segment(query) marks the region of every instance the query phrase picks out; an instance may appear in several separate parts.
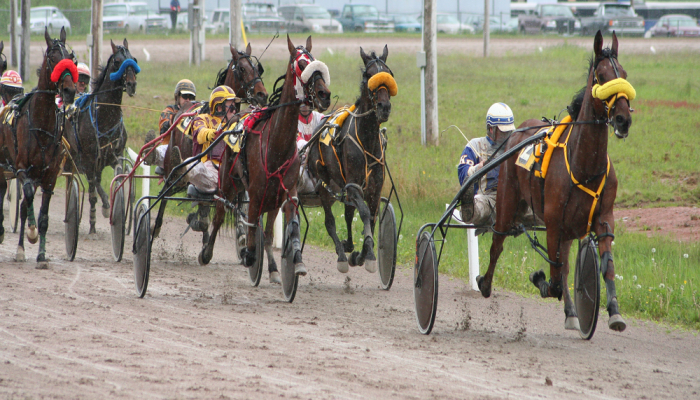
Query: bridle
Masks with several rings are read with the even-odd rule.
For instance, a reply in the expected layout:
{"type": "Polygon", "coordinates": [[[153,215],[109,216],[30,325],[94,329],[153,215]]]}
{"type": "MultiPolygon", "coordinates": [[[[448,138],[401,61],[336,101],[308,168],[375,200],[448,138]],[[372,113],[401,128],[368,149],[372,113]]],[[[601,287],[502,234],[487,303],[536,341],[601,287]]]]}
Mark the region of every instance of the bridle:
{"type": "MultiPolygon", "coordinates": [[[[393,77],[394,75],[391,69],[387,66],[385,62],[375,55],[373,59],[368,62],[363,73],[364,77],[364,81],[365,87],[368,83],[369,79],[373,76],[378,74],[382,72],[387,72],[393,77]],[[377,70],[372,76],[368,76],[367,73],[371,66],[376,64],[377,70]]],[[[376,116],[377,110],[377,100],[379,91],[383,89],[388,92],[388,88],[384,85],[380,85],[373,89],[368,89],[370,96],[370,101],[371,107],[370,111],[373,111],[376,116]]],[[[359,115],[362,116],[369,114],[369,112],[364,113],[359,115]]],[[[357,118],[358,116],[354,116],[357,118]]]]}
{"type": "Polygon", "coordinates": [[[301,80],[302,71],[298,65],[299,61],[303,60],[307,62],[307,65],[316,60],[306,49],[303,45],[296,48],[297,53],[290,65],[295,78],[301,82],[305,98],[301,101],[313,109],[317,97],[315,92],[313,89],[316,81],[320,79],[325,82],[321,73],[315,71],[306,83],[301,80]]]}
{"type": "Polygon", "coordinates": [[[617,100],[624,97],[627,101],[630,112],[634,111],[630,106],[630,95],[629,90],[634,90],[630,84],[625,79],[620,77],[617,59],[613,54],[607,54],[602,56],[602,59],[596,61],[593,68],[593,84],[592,86],[594,99],[599,100],[602,104],[605,114],[605,124],[609,125],[612,120],[611,115],[613,115],[616,107],[617,100]],[[608,59],[612,67],[615,74],[615,79],[609,81],[604,84],[600,84],[600,79],[597,72],[597,67],[604,59],[608,59]],[[604,88],[614,81],[617,82],[622,86],[622,91],[617,91],[608,96],[602,98],[596,95],[597,88],[604,88]]]}
{"type": "MultiPolygon", "coordinates": [[[[113,54],[108,61],[108,64],[112,64],[118,72],[122,62],[123,63],[127,60],[132,59],[137,65],[138,63],[136,58],[132,56],[127,48],[123,46],[117,46],[117,52],[113,54]],[[115,56],[120,53],[124,56],[124,60],[120,61],[120,65],[117,65],[117,61],[115,56]]],[[[107,90],[120,90],[126,91],[126,70],[118,80],[118,84],[115,88],[107,90]]],[[[136,73],[133,66],[127,66],[127,70],[131,70],[135,77],[136,73]]],[[[110,79],[109,76],[106,75],[106,79],[110,79]]]]}
{"type": "MultiPolygon", "coordinates": [[[[47,63],[47,67],[50,75],[53,71],[55,66],[51,59],[50,54],[56,51],[60,51],[61,61],[65,59],[71,59],[77,66],[77,62],[73,50],[69,53],[64,43],[57,39],[52,39],[52,44],[45,50],[44,57],[47,63]]],[[[72,73],[67,69],[63,71],[60,77],[56,83],[52,82],[50,78],[49,80],[50,84],[56,85],[56,89],[50,91],[55,94],[59,92],[59,89],[62,89],[62,83],[66,74],[70,75],[72,73]]],[[[33,91],[36,92],[49,92],[47,91],[33,91]]]]}
{"type": "Polygon", "coordinates": [[[233,73],[235,78],[240,82],[242,82],[242,87],[245,92],[245,95],[248,103],[257,103],[255,97],[254,88],[257,83],[264,83],[261,77],[264,72],[264,68],[257,58],[255,58],[256,62],[255,65],[252,60],[254,57],[239,51],[239,58],[236,63],[232,59],[230,68],[233,73]],[[246,59],[253,70],[253,78],[246,82],[244,78],[245,77],[246,71],[241,64],[241,59],[246,59]]]}

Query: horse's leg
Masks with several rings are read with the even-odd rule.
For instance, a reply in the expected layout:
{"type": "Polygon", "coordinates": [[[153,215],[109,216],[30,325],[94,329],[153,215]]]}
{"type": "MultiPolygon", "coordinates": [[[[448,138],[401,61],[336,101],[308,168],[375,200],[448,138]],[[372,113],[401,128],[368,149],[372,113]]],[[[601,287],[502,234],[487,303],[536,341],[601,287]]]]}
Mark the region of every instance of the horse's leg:
{"type": "Polygon", "coordinates": [[[248,207],[248,227],[246,239],[246,246],[240,252],[240,257],[243,262],[243,265],[248,268],[252,266],[255,261],[255,251],[256,247],[255,238],[256,231],[258,227],[257,223],[260,216],[260,200],[251,195],[248,207]]]}
{"type": "MultiPolygon", "coordinates": [[[[288,240],[292,247],[290,251],[293,251],[293,262],[295,270],[295,274],[298,276],[306,276],[307,272],[302,259],[301,246],[300,223],[296,205],[291,201],[287,201],[283,211],[288,222],[288,226],[284,229],[291,229],[291,233],[288,240]]],[[[296,189],[293,189],[291,193],[290,192],[291,197],[297,197],[296,189]]]]}
{"type": "MultiPolygon", "coordinates": [[[[345,254],[345,251],[348,241],[352,247],[352,239],[350,235],[347,242],[341,242],[337,235],[334,214],[333,216],[332,208],[333,200],[330,194],[324,190],[319,191],[322,206],[324,210],[325,222],[325,226],[328,233],[334,242],[336,253],[338,255],[337,262],[337,270],[342,273],[347,273],[349,269],[348,260],[345,254]]],[[[348,222],[348,209],[346,205],[346,221],[348,224],[348,231],[351,232],[350,228],[352,221],[352,217],[351,215],[348,222]]],[[[354,208],[352,212],[354,213],[354,208]]]]}
{"type": "Polygon", "coordinates": [[[4,203],[4,200],[7,188],[7,183],[5,179],[3,171],[0,170],[0,244],[2,244],[4,240],[4,228],[3,224],[4,220],[4,212],[2,212],[4,203]]]}
{"type": "Polygon", "coordinates": [[[343,249],[345,253],[352,253],[354,250],[354,245],[352,235],[352,225],[355,211],[355,207],[349,204],[345,204],[345,210],[344,214],[347,228],[347,239],[342,241],[343,249]]]}
{"type": "Polygon", "coordinates": [[[561,272],[564,292],[563,293],[565,317],[565,329],[570,330],[580,330],[580,326],[574,303],[571,297],[568,285],[568,277],[570,272],[569,255],[571,246],[574,241],[569,241],[562,244],[561,250],[562,258],[562,267],[561,272]]]}
{"type": "Polygon", "coordinates": [[[96,211],[97,197],[96,184],[94,179],[88,179],[88,188],[90,208],[89,221],[90,226],[89,231],[90,235],[96,234],[96,211]]]}
{"type": "Polygon", "coordinates": [[[210,206],[208,205],[199,204],[197,212],[198,214],[198,228],[201,229],[202,235],[202,244],[205,245],[208,243],[210,237],[209,232],[209,228],[210,222],[209,218],[210,212],[210,206]]]}
{"type": "Polygon", "coordinates": [[[370,219],[370,211],[363,198],[359,190],[351,186],[347,191],[349,200],[354,204],[358,211],[363,222],[363,244],[361,252],[353,252],[350,257],[350,265],[365,265],[365,269],[373,274],[377,269],[377,262],[373,251],[374,243],[370,219]]]}
{"type": "Polygon", "coordinates": [[[570,247],[565,246],[566,242],[562,243],[560,236],[560,226],[557,224],[551,224],[547,226],[547,247],[549,259],[560,265],[550,264],[550,278],[547,282],[546,276],[543,270],[541,270],[531,273],[529,279],[540,291],[541,297],[545,298],[550,297],[554,297],[561,300],[564,288],[568,284],[563,281],[564,260],[569,256],[563,254],[563,250],[570,247]]]}
{"type": "Polygon", "coordinates": [[[614,229],[614,219],[611,211],[601,216],[598,224],[594,224],[596,234],[599,238],[599,251],[601,258],[600,268],[606,286],[607,298],[607,308],[609,315],[609,320],[608,324],[610,329],[621,332],[626,329],[626,323],[620,314],[619,310],[618,299],[616,295],[614,262],[611,251],[614,229]]]}
{"type": "MultiPolygon", "coordinates": [[[[268,265],[269,279],[270,283],[274,283],[281,284],[281,279],[274,258],[273,248],[272,250],[274,224],[279,212],[278,208],[267,213],[267,219],[265,228],[264,245],[265,252],[267,253],[268,259],[268,265]]],[[[284,229],[283,234],[284,236],[284,229]]]]}
{"type": "Polygon", "coordinates": [[[497,262],[503,250],[503,243],[507,236],[494,233],[492,237],[492,244],[490,250],[490,259],[488,268],[486,273],[484,276],[478,275],[476,279],[478,287],[483,297],[487,298],[490,297],[492,290],[492,280],[494,275],[497,262]]]}
{"type": "Polygon", "coordinates": [[[34,185],[27,175],[25,171],[22,171],[17,174],[17,179],[21,180],[24,197],[20,207],[20,217],[21,221],[18,247],[15,259],[18,261],[26,261],[24,246],[24,236],[27,219],[29,219],[29,232],[27,232],[27,237],[30,242],[36,243],[36,239],[38,235],[36,228],[36,222],[34,216],[33,203],[35,191],[34,185]]]}
{"type": "Polygon", "coordinates": [[[220,202],[217,202],[215,208],[215,215],[212,222],[212,231],[207,240],[204,244],[202,249],[198,257],[198,261],[200,265],[205,265],[209,263],[213,255],[213,249],[216,239],[219,230],[225,219],[226,214],[226,210],[224,204],[220,202]]]}
{"type": "Polygon", "coordinates": [[[48,190],[42,191],[42,202],[38,217],[39,239],[39,251],[37,257],[37,268],[48,268],[48,260],[46,257],[46,234],[48,229],[49,219],[49,206],[52,195],[52,191],[48,190]]]}

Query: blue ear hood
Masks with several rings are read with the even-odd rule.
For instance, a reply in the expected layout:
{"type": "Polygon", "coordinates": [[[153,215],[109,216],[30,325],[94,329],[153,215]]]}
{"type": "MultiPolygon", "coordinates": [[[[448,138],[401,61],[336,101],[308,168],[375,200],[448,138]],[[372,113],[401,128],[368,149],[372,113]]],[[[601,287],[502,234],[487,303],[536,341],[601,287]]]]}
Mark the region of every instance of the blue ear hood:
{"type": "Polygon", "coordinates": [[[126,59],[121,65],[118,71],[110,74],[110,80],[115,81],[121,79],[123,75],[128,67],[133,67],[135,74],[138,74],[141,70],[136,61],[132,59],[126,59]]]}

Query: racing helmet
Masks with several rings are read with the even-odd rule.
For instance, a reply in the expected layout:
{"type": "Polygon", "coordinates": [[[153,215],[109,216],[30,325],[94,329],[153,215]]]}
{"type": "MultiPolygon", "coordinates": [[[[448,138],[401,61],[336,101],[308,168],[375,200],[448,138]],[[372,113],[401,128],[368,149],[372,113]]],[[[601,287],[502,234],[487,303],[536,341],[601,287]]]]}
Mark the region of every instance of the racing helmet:
{"type": "Polygon", "coordinates": [[[19,88],[23,88],[22,83],[22,79],[19,73],[15,71],[11,70],[6,70],[2,75],[0,79],[0,85],[8,87],[19,88]]]}
{"type": "Polygon", "coordinates": [[[176,85],[174,95],[176,97],[182,94],[188,94],[196,97],[196,90],[195,86],[193,82],[187,79],[181,79],[176,85]]]}
{"type": "Polygon", "coordinates": [[[85,63],[80,62],[77,66],[78,74],[79,75],[85,75],[88,77],[90,77],[91,76],[89,68],[85,63]]]}
{"type": "Polygon", "coordinates": [[[209,103],[210,113],[215,116],[216,110],[216,106],[223,103],[227,100],[236,99],[236,96],[234,90],[228,86],[224,85],[215,88],[212,92],[210,96],[209,103]]]}
{"type": "Polygon", "coordinates": [[[497,126],[502,132],[509,132],[515,130],[513,113],[510,107],[504,103],[494,103],[488,110],[486,118],[487,127],[497,126]]]}

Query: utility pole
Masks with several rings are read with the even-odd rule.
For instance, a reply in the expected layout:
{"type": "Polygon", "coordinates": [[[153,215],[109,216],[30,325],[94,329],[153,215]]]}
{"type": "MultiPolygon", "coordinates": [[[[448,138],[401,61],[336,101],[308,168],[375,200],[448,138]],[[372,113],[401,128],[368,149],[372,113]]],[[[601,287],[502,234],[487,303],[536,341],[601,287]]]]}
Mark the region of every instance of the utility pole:
{"type": "Polygon", "coordinates": [[[200,65],[202,57],[202,49],[201,36],[202,24],[200,0],[193,0],[193,3],[190,3],[189,7],[192,8],[191,16],[192,18],[192,28],[190,40],[191,44],[190,60],[190,64],[194,64],[196,66],[200,65]]]}
{"type": "Polygon", "coordinates": [[[484,56],[485,58],[489,57],[489,44],[490,40],[489,21],[489,17],[490,13],[489,9],[490,5],[490,0],[484,0],[484,21],[483,25],[484,45],[484,56]]]}
{"type": "Polygon", "coordinates": [[[436,0],[424,0],[424,22],[423,47],[426,55],[425,80],[425,96],[426,132],[426,138],[427,144],[438,146],[439,144],[438,115],[437,70],[437,56],[436,33],[437,28],[436,17],[436,0]]]}
{"type": "Polygon", "coordinates": [[[17,67],[19,63],[18,56],[18,50],[19,48],[18,44],[17,19],[18,9],[17,0],[10,0],[10,28],[11,48],[11,52],[10,63],[13,67],[17,67]]]}
{"type": "Polygon", "coordinates": [[[90,62],[91,76],[97,77],[99,73],[99,66],[101,65],[101,61],[103,37],[103,0],[92,0],[92,10],[91,33],[92,41],[90,62]]]}
{"type": "MultiPolygon", "coordinates": [[[[229,42],[236,50],[241,51],[245,51],[242,47],[241,28],[242,15],[242,11],[241,0],[230,0],[230,23],[229,42]]],[[[224,54],[229,53],[228,48],[224,54]]]]}
{"type": "Polygon", "coordinates": [[[30,45],[30,24],[26,22],[30,20],[30,16],[31,0],[22,0],[21,7],[21,18],[23,22],[22,27],[21,48],[20,52],[21,52],[20,58],[19,73],[23,81],[29,79],[30,45]]]}

